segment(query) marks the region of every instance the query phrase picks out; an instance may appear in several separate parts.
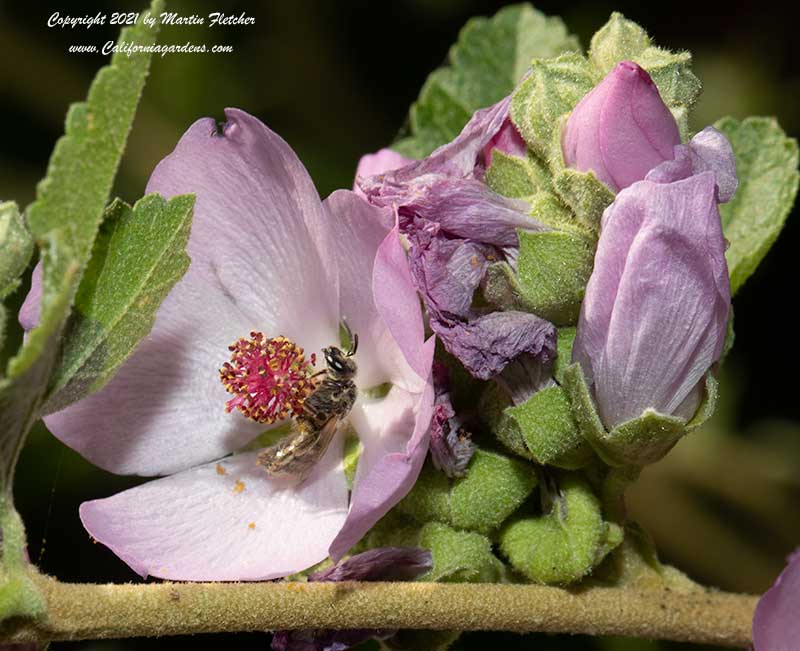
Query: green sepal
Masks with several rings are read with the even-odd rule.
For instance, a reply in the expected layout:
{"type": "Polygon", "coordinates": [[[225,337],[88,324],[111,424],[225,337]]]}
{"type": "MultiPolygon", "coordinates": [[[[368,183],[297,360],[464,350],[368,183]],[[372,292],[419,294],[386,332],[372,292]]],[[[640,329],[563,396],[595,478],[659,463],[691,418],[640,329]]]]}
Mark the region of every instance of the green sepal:
{"type": "Polygon", "coordinates": [[[26,540],[24,526],[21,519],[8,496],[0,496],[0,570],[0,623],[11,617],[43,617],[46,613],[46,603],[43,596],[31,578],[35,570],[26,557],[26,540]]]}
{"type": "Polygon", "coordinates": [[[605,210],[614,200],[615,195],[591,172],[586,173],[567,168],[558,172],[554,180],[556,190],[563,201],[572,211],[580,222],[586,226],[592,233],[599,234],[602,215],[605,210]]]}
{"type": "MultiPolygon", "coordinates": [[[[653,422],[652,418],[662,416],[653,412],[647,412],[639,419],[623,423],[610,432],[606,430],[597,411],[580,365],[576,363],[568,367],[564,373],[564,387],[570,401],[574,418],[582,435],[607,465],[614,466],[644,465],[645,461],[639,461],[640,455],[648,456],[648,450],[654,445],[661,451],[662,445],[667,443],[657,436],[654,442],[653,432],[648,427],[658,427],[663,424],[658,420],[653,422]]],[[[669,425],[680,425],[683,433],[685,424],[684,420],[665,417],[669,419],[669,425]]],[[[678,438],[669,437],[667,451],[678,438]]]]}
{"type": "Polygon", "coordinates": [[[538,484],[538,480],[534,467],[523,461],[493,452],[477,449],[472,458],[465,476],[456,480],[449,495],[453,527],[487,534],[500,526],[526,499],[538,484]]]}
{"type": "Polygon", "coordinates": [[[532,61],[529,77],[516,88],[512,98],[510,113],[511,118],[530,148],[543,159],[552,164],[554,159],[561,159],[560,147],[553,146],[559,141],[561,116],[571,111],[580,99],[591,90],[595,83],[588,61],[580,53],[570,52],[551,59],[537,59],[532,61]]]}
{"type": "Polygon", "coordinates": [[[724,234],[730,245],[726,251],[733,296],[754,272],[778,236],[793,206],[800,179],[797,168],[800,156],[797,140],[788,137],[773,118],[753,117],[740,121],[727,117],[714,124],[730,141],[735,155],[739,186],[732,200],[720,206],[724,234]]]}
{"type": "Polygon", "coordinates": [[[718,394],[718,382],[711,371],[707,372],[704,382],[704,395],[694,417],[688,422],[682,418],[663,414],[647,409],[641,416],[621,423],[608,432],[602,424],[579,364],[575,363],[568,367],[563,374],[563,385],[570,400],[573,415],[582,434],[606,464],[617,467],[646,465],[659,460],[686,434],[706,422],[714,412],[718,394]]]}
{"type": "Polygon", "coordinates": [[[659,413],[648,408],[641,416],[621,423],[612,429],[603,440],[597,442],[593,445],[600,455],[610,466],[643,466],[659,460],[687,433],[686,423],[684,419],[659,413]]]}
{"type": "Polygon", "coordinates": [[[626,19],[621,13],[613,12],[607,23],[594,34],[591,40],[588,59],[602,77],[609,73],[620,61],[630,59],[639,55],[652,44],[644,29],[634,22],[626,19]]]}
{"type": "Polygon", "coordinates": [[[735,318],[733,305],[731,306],[726,329],[726,334],[720,358],[718,363],[721,365],[725,360],[735,344],[735,331],[734,324],[735,318]]]}
{"type": "Polygon", "coordinates": [[[513,425],[508,427],[509,423],[504,411],[513,405],[512,400],[496,382],[489,382],[482,394],[479,403],[479,411],[483,421],[488,428],[507,449],[520,456],[532,460],[534,460],[524,441],[520,428],[513,425]]]}
{"type": "Polygon", "coordinates": [[[494,583],[504,581],[506,577],[506,569],[501,561],[492,553],[491,542],[486,536],[477,533],[456,530],[444,524],[433,522],[423,526],[419,533],[419,545],[430,550],[433,557],[433,568],[418,580],[423,581],[494,583]]]}
{"type": "Polygon", "coordinates": [[[485,300],[498,307],[532,312],[557,325],[571,325],[576,323],[587,282],[593,266],[594,251],[592,241],[578,235],[561,231],[529,232],[518,230],[520,244],[516,277],[508,264],[498,263],[491,265],[487,271],[483,292],[485,300]]]}
{"type": "Polygon", "coordinates": [[[559,476],[559,494],[550,513],[534,516],[520,516],[511,520],[501,531],[499,539],[501,551],[509,560],[512,566],[532,582],[548,584],[568,584],[579,580],[590,573],[622,539],[620,526],[603,520],[599,501],[585,479],[574,473],[565,473],[559,476]]]}
{"type": "Polygon", "coordinates": [[[550,173],[543,161],[531,153],[524,157],[510,155],[500,150],[494,150],[490,167],[486,170],[484,181],[494,192],[510,198],[527,198],[542,190],[546,191],[552,188],[550,173]]]}
{"type": "Polygon", "coordinates": [[[19,278],[27,266],[32,256],[34,243],[32,238],[20,214],[16,203],[10,201],[0,203],[0,301],[16,289],[19,285],[19,278]]]}
{"type": "Polygon", "coordinates": [[[688,433],[693,431],[701,426],[711,418],[715,411],[719,396],[719,383],[713,371],[709,370],[706,374],[704,380],[704,394],[700,404],[694,415],[689,421],[686,426],[686,432],[688,433]]]}
{"type": "Polygon", "coordinates": [[[425,464],[418,478],[410,492],[397,504],[396,509],[401,513],[411,517],[419,522],[436,521],[451,524],[450,487],[450,480],[444,473],[434,468],[429,459],[425,464]]]}
{"type": "Polygon", "coordinates": [[[669,107],[679,126],[683,141],[688,138],[688,116],[695,104],[702,88],[699,79],[691,72],[691,55],[687,52],[673,53],[652,45],[649,37],[644,29],[634,22],[615,12],[606,24],[593,37],[590,45],[589,60],[598,74],[598,79],[609,73],[620,61],[631,60],[642,66],[650,75],[659,90],[662,100],[669,107]]]}
{"type": "Polygon", "coordinates": [[[491,541],[485,536],[478,533],[458,530],[444,523],[438,522],[429,522],[421,526],[412,519],[394,509],[381,519],[351,552],[355,553],[374,548],[392,546],[419,546],[430,550],[433,557],[433,567],[429,572],[417,579],[421,581],[484,582],[498,582],[505,581],[507,577],[507,570],[501,560],[492,553],[491,541]]]}
{"type": "Polygon", "coordinates": [[[503,417],[497,427],[497,436],[501,441],[507,439],[520,440],[524,443],[526,455],[540,465],[550,465],[567,469],[575,469],[583,467],[592,460],[592,451],[579,432],[571,413],[570,403],[560,386],[551,386],[537,392],[522,404],[506,408],[503,413],[503,417]]]}
{"type": "MultiPolygon", "coordinates": [[[[597,441],[602,441],[606,435],[606,431],[598,414],[581,368],[578,363],[573,363],[564,370],[562,385],[570,401],[573,416],[579,430],[584,438],[597,450],[597,441]]],[[[601,458],[606,459],[600,454],[601,458]]]]}
{"type": "Polygon", "coordinates": [[[557,355],[553,369],[553,377],[561,386],[564,382],[564,373],[569,365],[572,363],[572,350],[577,332],[577,328],[573,326],[571,327],[562,327],[557,330],[557,355]]]}
{"type": "Polygon", "coordinates": [[[517,265],[519,282],[524,296],[533,312],[557,325],[572,325],[576,322],[594,260],[594,243],[585,238],[569,233],[553,231],[534,233],[519,231],[520,248],[517,265]]]}
{"type": "Polygon", "coordinates": [[[594,233],[583,224],[576,219],[574,214],[559,197],[555,192],[547,191],[540,191],[525,198],[530,207],[528,214],[546,226],[555,229],[589,237],[595,237],[594,233]]]}

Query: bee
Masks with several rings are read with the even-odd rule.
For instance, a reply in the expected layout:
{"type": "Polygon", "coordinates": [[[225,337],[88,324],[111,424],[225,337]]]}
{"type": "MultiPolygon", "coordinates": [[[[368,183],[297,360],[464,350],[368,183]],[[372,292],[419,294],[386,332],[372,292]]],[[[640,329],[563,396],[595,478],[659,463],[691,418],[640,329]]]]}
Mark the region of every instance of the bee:
{"type": "Polygon", "coordinates": [[[352,335],[345,323],[345,329],[351,342],[350,348],[345,352],[334,346],[322,349],[327,368],[314,375],[323,375],[314,390],[303,403],[303,413],[295,417],[290,433],[275,444],[265,449],[258,455],[257,464],[263,467],[271,476],[292,478],[298,482],[304,481],[327,450],[337,431],[340,422],[347,417],[356,400],[357,390],[354,379],[358,367],[353,359],[358,347],[358,335],[352,335]]]}

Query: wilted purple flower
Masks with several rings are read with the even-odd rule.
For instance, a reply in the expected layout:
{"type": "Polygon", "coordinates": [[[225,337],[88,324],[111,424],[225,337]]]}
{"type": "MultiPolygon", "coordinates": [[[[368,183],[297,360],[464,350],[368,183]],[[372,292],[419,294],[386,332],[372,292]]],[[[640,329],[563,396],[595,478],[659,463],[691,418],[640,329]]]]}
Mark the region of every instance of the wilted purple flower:
{"type": "Polygon", "coordinates": [[[441,361],[434,361],[432,369],[435,396],[433,417],[431,423],[431,435],[430,448],[431,456],[434,466],[450,478],[459,477],[464,475],[475,450],[475,446],[471,439],[471,434],[463,429],[461,418],[457,416],[450,397],[450,380],[448,368],[441,361]]]}
{"type": "Polygon", "coordinates": [[[472,308],[473,294],[483,279],[490,263],[503,260],[513,262],[518,245],[517,229],[541,231],[547,228],[527,214],[529,209],[525,202],[506,198],[491,191],[482,181],[486,166],[487,147],[515,148],[514,128],[508,119],[509,97],[493,106],[477,111],[455,140],[437,149],[426,159],[413,162],[403,168],[361,180],[361,188],[374,205],[393,208],[410,244],[409,254],[412,274],[425,303],[431,328],[449,352],[456,356],[475,377],[486,380],[495,376],[513,359],[525,352],[542,361],[547,361],[555,355],[555,327],[535,315],[521,312],[483,312],[472,308]]]}
{"type": "Polygon", "coordinates": [[[680,144],[680,135],[676,121],[660,97],[657,87],[644,69],[629,60],[618,64],[606,77],[575,106],[562,132],[562,149],[565,166],[586,172],[591,171],[614,192],[618,191],[644,178],[651,169],[663,161],[673,159],[673,147],[680,144]]]}
{"type": "Polygon", "coordinates": [[[787,565],[774,584],[761,598],[755,610],[752,628],[754,651],[796,651],[800,635],[800,547],[787,558],[787,565]]]}
{"type": "Polygon", "coordinates": [[[702,379],[710,367],[721,357],[730,307],[730,289],[724,253],[726,246],[717,205],[717,181],[714,173],[706,171],[668,184],[642,180],[621,191],[603,216],[595,264],[582,305],[572,359],[580,363],[593,394],[603,423],[610,429],[649,410],[690,419],[698,407],[703,392],[702,379]]]}
{"type": "MultiPolygon", "coordinates": [[[[433,566],[431,553],[427,549],[415,548],[386,547],[369,550],[351,557],[331,567],[312,574],[308,578],[309,582],[332,581],[411,581],[429,571],[433,566]]],[[[393,630],[360,629],[356,630],[316,630],[304,629],[292,631],[284,630],[274,632],[271,648],[275,651],[342,651],[374,637],[384,638],[394,634],[393,630]]]]}
{"type": "MultiPolygon", "coordinates": [[[[152,330],[104,389],[44,419],[48,427],[61,440],[103,468],[120,474],[171,475],[81,506],[81,519],[93,538],[108,546],[138,573],[180,580],[255,580],[275,578],[301,571],[331,555],[338,559],[412,488],[427,453],[433,393],[430,375],[434,339],[426,343],[418,298],[391,213],[377,209],[350,191],[338,191],[322,203],[307,172],[288,145],[253,116],[230,108],[221,136],[213,119],[199,119],[155,170],[146,189],[168,197],[192,191],[197,198],[188,250],[192,265],[160,307],[152,330]],[[339,326],[343,316],[359,337],[357,386],[361,389],[391,384],[385,398],[359,398],[348,417],[363,446],[350,498],[342,464],[342,436],[337,436],[310,476],[299,484],[269,475],[255,463],[258,452],[239,452],[268,427],[243,416],[259,412],[261,372],[260,358],[289,351],[301,363],[302,350],[277,336],[282,335],[312,352],[340,341],[339,326]],[[217,372],[229,354],[228,345],[252,331],[256,331],[233,355],[252,372],[244,385],[232,401],[217,372]],[[224,408],[239,400],[231,414],[224,408]]],[[[24,326],[31,324],[42,286],[34,287],[20,316],[24,326]]]]}

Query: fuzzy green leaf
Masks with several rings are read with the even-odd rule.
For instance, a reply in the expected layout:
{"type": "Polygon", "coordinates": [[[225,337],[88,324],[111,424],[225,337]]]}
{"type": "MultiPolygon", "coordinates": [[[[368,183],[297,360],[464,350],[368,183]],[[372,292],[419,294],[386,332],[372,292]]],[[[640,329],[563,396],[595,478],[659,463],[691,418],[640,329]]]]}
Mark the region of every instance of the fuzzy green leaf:
{"type": "Polygon", "coordinates": [[[0,301],[19,286],[19,278],[30,260],[33,250],[33,241],[22,218],[15,202],[0,202],[0,301]]]}
{"type": "Polygon", "coordinates": [[[545,16],[525,3],[504,8],[491,18],[472,18],[462,29],[457,42],[449,52],[449,65],[433,72],[424,85],[418,99],[410,110],[411,135],[395,144],[394,148],[405,155],[417,158],[426,156],[437,147],[454,139],[475,111],[498,101],[509,94],[527,69],[531,59],[551,57],[563,52],[580,48],[577,39],[568,33],[560,18],[545,16]]]}
{"type": "MultiPolygon", "coordinates": [[[[57,143],[50,160],[46,177],[38,184],[36,201],[29,207],[27,216],[29,228],[39,242],[57,232],[63,247],[83,266],[88,258],[132,124],[137,105],[149,70],[151,55],[145,52],[138,52],[129,56],[121,52],[113,55],[110,64],[100,70],[90,88],[86,102],[73,104],[67,113],[65,134],[57,143]]],[[[123,30],[118,41],[147,46],[156,43],[160,20],[151,29],[141,22],[123,30]]],[[[71,262],[68,258],[60,256],[51,261],[51,266],[45,270],[45,284],[58,283],[62,272],[71,262]]],[[[154,0],[149,13],[157,16],[163,9],[163,0],[154,0]]]]}
{"type": "Polygon", "coordinates": [[[65,343],[53,372],[44,413],[60,410],[100,389],[152,328],[156,312],[169,291],[188,269],[189,261],[185,248],[189,235],[194,199],[192,195],[177,196],[168,201],[155,193],[138,201],[133,208],[118,199],[109,207],[77,294],[72,315],[65,331],[65,343]]]}
{"type": "Polygon", "coordinates": [[[495,150],[492,155],[492,165],[487,169],[484,180],[489,187],[495,192],[511,198],[526,198],[540,191],[548,191],[552,188],[552,184],[549,171],[544,163],[537,157],[531,153],[524,158],[507,154],[500,150],[495,150]]]}
{"type": "MultiPolygon", "coordinates": [[[[40,325],[31,332],[20,352],[9,362],[6,377],[0,384],[0,490],[8,491],[17,456],[29,428],[39,415],[38,411],[56,356],[63,325],[68,317],[82,271],[88,260],[149,67],[150,54],[140,52],[129,57],[123,54],[115,54],[109,65],[100,70],[92,85],[86,102],[72,105],[67,116],[65,134],[57,143],[50,160],[47,175],[37,186],[37,199],[28,209],[27,220],[30,233],[41,248],[44,268],[40,325]]],[[[158,20],[152,29],[141,23],[122,31],[120,41],[145,45],[155,43],[158,27],[158,20]]],[[[163,1],[154,0],[150,13],[159,14],[163,8],[163,1]]]]}
{"type": "Polygon", "coordinates": [[[798,190],[798,142],[788,137],[773,118],[751,117],[741,122],[732,118],[724,118],[714,125],[730,139],[735,154],[739,186],[732,201],[720,206],[724,232],[730,245],[726,252],[731,282],[731,290],[734,294],[753,273],[776,239],[791,209],[798,190]]]}
{"type": "MultiPolygon", "coordinates": [[[[0,500],[2,504],[0,539],[4,540],[0,562],[0,598],[4,614],[35,617],[43,613],[36,592],[26,589],[25,576],[16,567],[24,549],[24,532],[13,525],[14,511],[11,491],[16,461],[31,425],[39,418],[41,405],[59,349],[62,331],[69,315],[83,269],[87,264],[149,67],[150,54],[140,52],[129,57],[123,54],[114,55],[110,65],[100,70],[90,89],[87,102],[73,105],[67,115],[65,135],[58,141],[51,157],[46,178],[37,186],[37,199],[28,209],[27,222],[30,233],[39,247],[43,268],[43,284],[39,325],[30,332],[20,351],[9,362],[5,377],[0,380],[0,500]],[[12,595],[14,602],[5,602],[6,593],[12,595]]],[[[155,42],[158,26],[158,20],[153,28],[146,28],[142,22],[121,32],[120,41],[145,45],[155,42]]],[[[162,12],[163,1],[154,0],[151,13],[162,12]]]]}

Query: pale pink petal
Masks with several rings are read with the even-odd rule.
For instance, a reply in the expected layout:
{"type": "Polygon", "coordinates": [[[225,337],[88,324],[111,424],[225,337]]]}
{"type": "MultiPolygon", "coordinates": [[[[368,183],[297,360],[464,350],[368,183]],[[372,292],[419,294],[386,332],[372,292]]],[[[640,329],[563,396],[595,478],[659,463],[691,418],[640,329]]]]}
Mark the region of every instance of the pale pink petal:
{"type": "MultiPolygon", "coordinates": [[[[376,402],[360,401],[351,413],[351,422],[363,445],[363,451],[360,457],[346,522],[329,549],[332,558],[337,561],[368,532],[370,528],[407,494],[416,481],[428,450],[430,421],[433,413],[433,386],[430,376],[421,394],[411,393],[395,385],[385,398],[376,402]]],[[[432,363],[434,337],[425,343],[424,354],[432,363]]]]}
{"type": "Polygon", "coordinates": [[[269,477],[255,462],[257,453],[242,454],[147,483],[108,498],[83,503],[80,510],[81,520],[91,536],[108,547],[140,575],[177,580],[206,581],[266,580],[285,576],[305,569],[326,558],[329,545],[341,528],[347,514],[347,486],[341,466],[341,437],[337,437],[310,477],[299,486],[269,477]]]}
{"type": "MultiPolygon", "coordinates": [[[[340,190],[327,197],[325,204],[331,216],[332,225],[329,246],[337,253],[340,278],[340,314],[360,340],[356,358],[358,369],[356,380],[359,387],[370,388],[387,382],[407,384],[411,370],[400,347],[392,335],[396,330],[418,335],[416,346],[421,349],[423,343],[422,316],[418,300],[412,286],[403,293],[394,280],[385,280],[376,294],[388,290],[396,292],[392,300],[401,302],[402,311],[392,314],[386,322],[381,318],[373,296],[373,273],[382,273],[383,257],[378,254],[390,233],[399,246],[392,211],[375,207],[351,191],[340,190]]],[[[402,259],[398,263],[407,265],[401,249],[402,259]]]]}
{"type": "Polygon", "coordinates": [[[255,118],[237,110],[227,110],[228,121],[220,135],[213,119],[202,119],[192,125],[171,154],[158,165],[146,189],[166,196],[194,192],[197,197],[188,251],[192,260],[190,269],[161,305],[152,331],[103,390],[44,420],[55,436],[99,466],[117,473],[156,474],[172,473],[229,454],[266,428],[235,413],[225,414],[225,402],[230,396],[218,380],[218,369],[229,357],[228,346],[254,329],[270,336],[285,335],[311,352],[338,341],[338,299],[335,260],[328,248],[320,249],[314,241],[326,239],[327,216],[307,172],[288,145],[255,118]]]}
{"type": "MultiPolygon", "coordinates": [[[[399,230],[396,225],[388,234],[379,246],[372,275],[372,292],[378,313],[402,351],[409,365],[421,379],[427,378],[430,372],[432,358],[423,346],[424,338],[424,330],[420,301],[412,279],[407,256],[399,240],[399,230]]],[[[412,386],[406,389],[415,390],[412,386]]]]}

